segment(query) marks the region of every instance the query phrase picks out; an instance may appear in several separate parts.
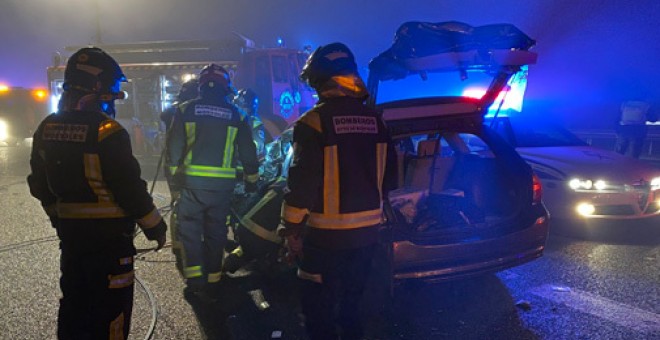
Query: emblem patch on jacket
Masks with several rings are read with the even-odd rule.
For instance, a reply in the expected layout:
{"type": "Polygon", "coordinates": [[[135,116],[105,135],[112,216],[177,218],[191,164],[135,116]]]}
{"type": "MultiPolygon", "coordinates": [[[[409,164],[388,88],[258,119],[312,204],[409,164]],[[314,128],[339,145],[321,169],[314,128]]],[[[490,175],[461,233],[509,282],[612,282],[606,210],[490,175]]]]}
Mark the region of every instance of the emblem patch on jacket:
{"type": "Polygon", "coordinates": [[[196,105],[194,113],[197,116],[210,116],[225,119],[231,119],[232,115],[232,111],[229,109],[212,105],[196,105]]]}
{"type": "Polygon", "coordinates": [[[378,130],[377,121],[375,117],[362,116],[339,116],[337,117],[333,117],[333,121],[334,129],[336,134],[357,133],[377,134],[378,130]]]}
{"type": "Polygon", "coordinates": [[[86,141],[88,130],[88,125],[70,124],[50,123],[45,125],[42,135],[43,140],[77,142],[82,143],[86,141]]]}

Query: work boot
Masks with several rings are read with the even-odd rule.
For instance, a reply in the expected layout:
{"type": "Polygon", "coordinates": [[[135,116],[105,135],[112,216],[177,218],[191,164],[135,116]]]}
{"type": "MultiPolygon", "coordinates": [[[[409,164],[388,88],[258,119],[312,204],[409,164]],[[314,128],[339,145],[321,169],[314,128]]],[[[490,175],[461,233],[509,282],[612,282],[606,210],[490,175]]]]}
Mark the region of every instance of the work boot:
{"type": "Polygon", "coordinates": [[[241,255],[236,252],[232,252],[234,253],[230,253],[224,260],[223,265],[222,272],[234,273],[245,265],[248,262],[241,255]]]}

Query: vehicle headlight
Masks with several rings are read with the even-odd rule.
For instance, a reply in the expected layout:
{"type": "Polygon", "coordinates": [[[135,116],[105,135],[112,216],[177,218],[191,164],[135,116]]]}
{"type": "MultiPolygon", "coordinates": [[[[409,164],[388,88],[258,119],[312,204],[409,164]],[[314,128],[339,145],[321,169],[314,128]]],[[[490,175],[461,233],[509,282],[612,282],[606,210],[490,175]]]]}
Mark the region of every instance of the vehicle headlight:
{"type": "Polygon", "coordinates": [[[590,180],[584,180],[577,178],[570,180],[569,182],[569,186],[574,190],[585,189],[590,190],[593,186],[593,182],[590,180]]]}
{"type": "Polygon", "coordinates": [[[8,137],[8,125],[5,121],[0,119],[0,141],[5,141],[8,137]]]}
{"type": "Polygon", "coordinates": [[[600,190],[604,190],[608,188],[608,183],[604,180],[599,180],[593,181],[588,179],[574,178],[568,182],[570,188],[577,191],[580,190],[593,190],[591,189],[600,190]]]}
{"type": "Polygon", "coordinates": [[[603,190],[607,187],[607,183],[605,181],[601,180],[597,180],[594,184],[594,188],[597,190],[603,190]]]}
{"type": "Polygon", "coordinates": [[[656,177],[652,179],[650,183],[651,189],[654,190],[660,189],[660,177],[656,177]]]}
{"type": "Polygon", "coordinates": [[[594,214],[595,210],[595,209],[594,205],[587,203],[581,203],[576,206],[576,210],[580,215],[587,216],[594,214]]]}

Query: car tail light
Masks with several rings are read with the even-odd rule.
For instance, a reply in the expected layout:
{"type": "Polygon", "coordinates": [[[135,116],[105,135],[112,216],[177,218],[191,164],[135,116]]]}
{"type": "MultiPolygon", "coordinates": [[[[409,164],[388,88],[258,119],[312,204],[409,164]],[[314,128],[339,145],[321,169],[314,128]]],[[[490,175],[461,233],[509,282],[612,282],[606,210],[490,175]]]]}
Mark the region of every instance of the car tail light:
{"type": "Polygon", "coordinates": [[[533,183],[532,187],[533,191],[533,203],[536,204],[541,203],[542,197],[542,186],[541,182],[539,178],[536,174],[533,174],[533,183]]]}

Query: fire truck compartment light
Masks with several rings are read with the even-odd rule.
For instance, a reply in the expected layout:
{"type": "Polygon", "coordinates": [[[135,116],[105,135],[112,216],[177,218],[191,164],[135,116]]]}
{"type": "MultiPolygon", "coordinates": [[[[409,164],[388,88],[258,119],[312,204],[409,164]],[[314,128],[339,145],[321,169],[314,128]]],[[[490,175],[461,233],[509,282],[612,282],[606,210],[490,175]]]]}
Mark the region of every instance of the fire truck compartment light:
{"type": "Polygon", "coordinates": [[[181,78],[183,83],[187,82],[195,78],[195,76],[196,75],[188,73],[190,74],[184,74],[181,78]]]}

